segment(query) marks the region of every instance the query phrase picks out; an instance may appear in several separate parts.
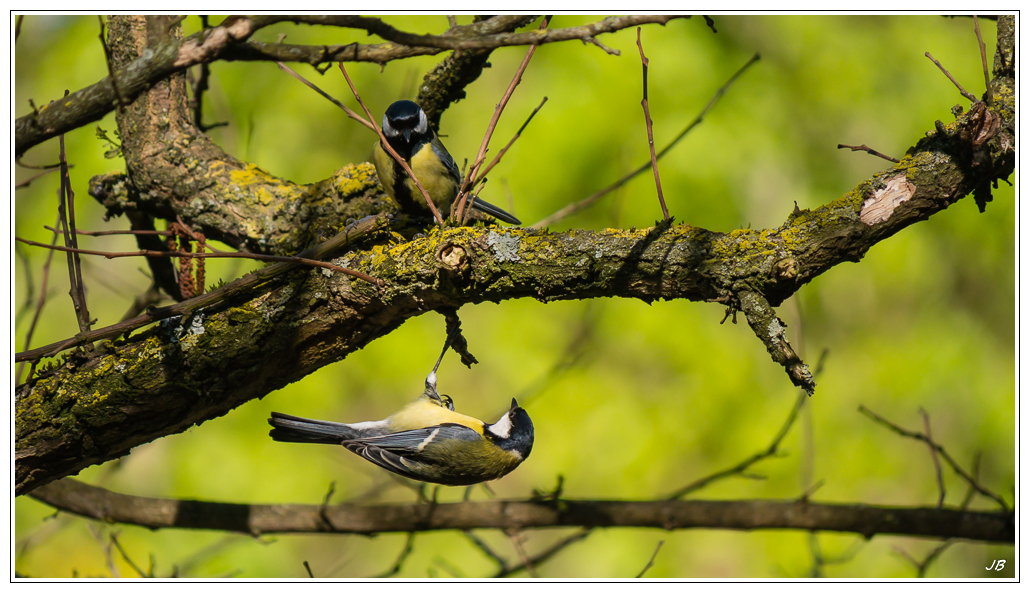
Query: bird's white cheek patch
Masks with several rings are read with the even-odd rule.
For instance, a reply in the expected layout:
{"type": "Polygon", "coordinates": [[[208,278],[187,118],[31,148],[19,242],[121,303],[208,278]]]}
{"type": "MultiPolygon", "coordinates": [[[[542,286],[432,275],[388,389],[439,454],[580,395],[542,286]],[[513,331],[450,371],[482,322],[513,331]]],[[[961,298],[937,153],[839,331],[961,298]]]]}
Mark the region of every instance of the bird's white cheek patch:
{"type": "Polygon", "coordinates": [[[510,417],[507,414],[498,421],[498,422],[488,427],[488,429],[491,433],[500,438],[509,438],[512,426],[510,417]]]}

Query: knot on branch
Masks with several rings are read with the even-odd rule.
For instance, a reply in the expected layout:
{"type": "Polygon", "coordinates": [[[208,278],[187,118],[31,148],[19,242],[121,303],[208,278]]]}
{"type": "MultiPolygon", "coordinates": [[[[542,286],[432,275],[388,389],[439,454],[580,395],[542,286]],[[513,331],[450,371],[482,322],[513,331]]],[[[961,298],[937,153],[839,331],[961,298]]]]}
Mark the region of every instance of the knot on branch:
{"type": "Polygon", "coordinates": [[[469,261],[468,251],[463,246],[450,242],[445,242],[438,246],[435,251],[435,259],[439,267],[451,271],[461,271],[468,267],[469,261]]]}
{"type": "Polygon", "coordinates": [[[798,262],[792,257],[787,257],[776,261],[772,266],[771,270],[773,274],[777,279],[790,280],[794,280],[798,274],[798,262]]]}

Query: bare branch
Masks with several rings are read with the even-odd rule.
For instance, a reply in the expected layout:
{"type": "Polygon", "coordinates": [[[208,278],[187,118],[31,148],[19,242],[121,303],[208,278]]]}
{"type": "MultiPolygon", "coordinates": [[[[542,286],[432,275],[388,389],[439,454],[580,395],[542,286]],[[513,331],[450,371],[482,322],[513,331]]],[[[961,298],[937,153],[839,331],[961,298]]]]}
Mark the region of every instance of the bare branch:
{"type": "MultiPolygon", "coordinates": [[[[544,228],[594,204],[601,198],[626,184],[626,183],[651,167],[651,162],[649,161],[640,166],[611,185],[591,195],[584,199],[564,207],[553,214],[530,226],[529,228],[544,228]]],[[[689,124],[667,145],[657,153],[657,160],[664,156],[692,130],[701,123],[706,115],[733,83],[754,63],[761,57],[757,53],[736,72],[717,90],[709,101],[693,121],[689,124]]]]}
{"type": "Polygon", "coordinates": [[[943,66],[928,52],[926,52],[925,56],[938,66],[938,67],[958,89],[962,95],[971,101],[976,102],[977,98],[971,93],[965,90],[943,66]]]}
{"type": "Polygon", "coordinates": [[[474,186],[485,180],[487,174],[499,163],[501,159],[520,136],[536,114],[549,99],[545,96],[541,102],[532,112],[510,141],[501,149],[495,157],[482,171],[473,183],[474,186]]]}
{"type": "Polygon", "coordinates": [[[987,63],[986,50],[981,34],[978,17],[973,15],[973,21],[982,63],[985,81],[986,95],[985,101],[989,107],[993,104],[993,92],[991,86],[990,76],[987,63]]]}
{"type": "Polygon", "coordinates": [[[330,95],[319,87],[302,76],[281,62],[277,62],[278,67],[300,81],[307,86],[315,91],[341,109],[351,118],[357,121],[364,126],[371,130],[376,131],[376,126],[369,121],[359,115],[341,102],[330,95]]]}
{"type": "MultiPolygon", "coordinates": [[[[486,529],[521,530],[548,527],[649,527],[665,529],[790,529],[850,532],[869,537],[878,534],[906,535],[933,539],[950,538],[1013,543],[1015,536],[1013,513],[973,512],[933,508],[827,504],[769,500],[735,501],[615,501],[562,499],[551,505],[537,501],[500,500],[429,505],[417,504],[366,506],[342,504],[325,508],[333,533],[371,534],[375,533],[486,529]]],[[[108,522],[129,523],[153,529],[168,528],[208,529],[253,534],[326,532],[321,505],[252,505],[126,496],[66,478],[35,490],[31,496],[62,510],[108,522]]],[[[539,564],[539,555],[528,560],[539,564]]]]}
{"type": "Polygon", "coordinates": [[[655,559],[663,544],[664,544],[664,540],[659,540],[659,541],[655,549],[644,568],[637,574],[636,578],[642,578],[646,573],[653,565],[655,559]]]}
{"type": "Polygon", "coordinates": [[[776,455],[780,444],[785,437],[796,420],[801,409],[807,401],[807,396],[802,393],[797,399],[787,418],[769,445],[766,449],[753,455],[732,467],[699,479],[678,490],[669,496],[668,500],[675,500],[701,489],[714,482],[735,475],[742,475],[749,467],[762,460],[776,455]]]}
{"type": "Polygon", "coordinates": [[[838,144],[837,149],[846,148],[850,149],[853,151],[864,151],[870,154],[895,163],[900,163],[898,159],[888,156],[873,149],[864,144],[857,146],[838,144]]]}
{"type": "MultiPolygon", "coordinates": [[[[59,137],[60,179],[60,188],[58,210],[60,221],[60,225],[63,230],[65,246],[71,248],[77,248],[77,237],[75,221],[75,214],[74,193],[72,189],[65,150],[64,134],[59,137]]],[[[70,292],[80,331],[85,332],[89,330],[91,324],[85,298],[85,292],[81,270],[81,263],[77,254],[70,250],[67,257],[71,287],[70,292]]]]}
{"type": "MultiPolygon", "coordinates": [[[[51,356],[68,348],[103,339],[110,339],[160,320],[179,315],[186,314],[221,301],[227,296],[251,289],[275,277],[297,268],[300,262],[291,262],[278,263],[247,275],[222,287],[189,300],[165,307],[152,310],[133,319],[107,327],[82,333],[66,340],[26,352],[18,353],[15,357],[15,361],[32,360],[47,356],[51,356]]],[[[376,216],[359,221],[328,241],[314,248],[305,251],[297,256],[313,260],[327,255],[355,240],[379,229],[385,222],[385,216],[376,216]]]]}
{"type": "Polygon", "coordinates": [[[979,493],[997,502],[1004,511],[1008,511],[1008,506],[1002,497],[992,492],[979,484],[977,480],[958,465],[942,446],[931,440],[927,435],[907,430],[874,413],[864,406],[860,406],[858,411],[901,436],[925,442],[929,446],[946,461],[951,468],[979,493]]]}
{"type": "Polygon", "coordinates": [[[646,127],[648,139],[648,144],[651,157],[651,163],[654,175],[659,200],[663,214],[664,220],[668,222],[670,219],[669,213],[664,200],[657,164],[657,159],[655,151],[651,117],[649,112],[647,86],[647,74],[649,61],[646,57],[642,48],[641,35],[641,28],[637,27],[637,43],[642,64],[643,74],[643,98],[641,102],[644,111],[646,127]]]}
{"type": "Polygon", "coordinates": [[[413,531],[408,533],[405,544],[397,558],[392,568],[385,572],[374,577],[375,578],[387,578],[395,575],[400,571],[405,561],[411,553],[413,549],[413,545],[416,534],[417,533],[413,531]]]}
{"type": "Polygon", "coordinates": [[[299,256],[277,256],[240,252],[219,252],[211,253],[176,251],[161,251],[143,250],[132,252],[114,252],[79,249],[46,244],[24,239],[16,236],[14,240],[30,245],[60,251],[73,253],[103,256],[107,259],[113,259],[127,257],[160,257],[165,256],[192,259],[247,259],[268,262],[284,262],[323,268],[347,274],[377,285],[381,287],[385,285],[382,281],[361,272],[326,262],[299,256]]]}
{"type": "MultiPolygon", "coordinates": [[[[464,222],[467,218],[466,205],[470,195],[470,191],[480,180],[479,172],[485,157],[489,143],[500,116],[518,84],[521,82],[522,76],[538,45],[531,45],[516,72],[500,101],[496,106],[492,117],[489,123],[477,156],[462,183],[458,191],[451,214],[453,219],[464,222]]],[[[538,31],[545,31],[551,17],[545,17],[542,22],[538,31]]]]}
{"type": "MultiPolygon", "coordinates": [[[[130,102],[149,87],[173,74],[198,64],[218,60],[306,61],[312,63],[343,61],[370,61],[382,64],[392,60],[417,55],[428,55],[456,49],[483,49],[519,45],[536,45],[584,38],[644,24],[664,24],[673,19],[690,17],[640,15],[608,18],[592,24],[545,32],[507,33],[477,37],[414,35],[404,33],[385,25],[379,26],[364,17],[349,16],[321,17],[326,24],[363,23],[361,27],[396,42],[369,47],[356,44],[341,46],[288,46],[277,44],[244,43],[256,30],[280,22],[316,22],[320,18],[313,15],[295,17],[267,15],[255,17],[229,17],[216,27],[205,29],[182,40],[169,40],[159,44],[109,77],[53,103],[46,109],[15,119],[15,152],[18,156],[41,142],[101,118],[116,105],[116,84],[124,102],[130,102]],[[397,45],[403,39],[418,46],[397,45]]],[[[477,31],[475,23],[468,30],[477,31]]]]}
{"type": "Polygon", "coordinates": [[[522,540],[521,533],[513,530],[514,531],[509,531],[509,536],[516,551],[522,561],[522,566],[532,578],[539,578],[539,574],[535,570],[533,561],[528,557],[522,545],[522,540]]]}
{"type": "MultiPolygon", "coordinates": [[[[936,449],[930,446],[930,451],[935,470],[939,493],[938,503],[937,507],[942,509],[946,493],[942,472],[936,449]]],[[[923,419],[925,434],[928,442],[932,441],[929,416],[923,408],[919,408],[919,412],[923,419]]]]}
{"type": "MultiPolygon", "coordinates": [[[[584,528],[554,544],[545,550],[528,559],[531,564],[538,565],[546,561],[571,544],[586,538],[593,530],[593,528],[584,528]]],[[[528,568],[524,562],[509,569],[502,570],[493,576],[493,578],[501,578],[528,568]]]]}
{"type": "MultiPolygon", "coordinates": [[[[25,338],[25,349],[27,350],[31,344],[31,340],[43,309],[47,299],[47,291],[50,267],[55,250],[51,250],[48,255],[43,267],[39,298],[38,298],[34,314],[25,338]]],[[[16,373],[16,384],[21,384],[22,373],[24,369],[25,361],[22,361],[18,366],[16,373]]],[[[51,246],[56,246],[59,235],[55,227],[52,238],[51,246]]],[[[60,216],[58,216],[58,220],[55,225],[60,224],[60,216]]]]}

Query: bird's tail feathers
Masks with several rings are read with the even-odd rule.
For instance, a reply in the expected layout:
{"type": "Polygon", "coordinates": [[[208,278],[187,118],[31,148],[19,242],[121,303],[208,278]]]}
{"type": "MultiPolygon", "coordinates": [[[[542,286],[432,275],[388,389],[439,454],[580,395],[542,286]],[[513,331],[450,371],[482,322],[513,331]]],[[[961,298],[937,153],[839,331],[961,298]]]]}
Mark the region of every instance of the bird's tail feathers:
{"type": "Polygon", "coordinates": [[[503,210],[493,205],[478,198],[476,198],[472,204],[472,208],[478,210],[505,222],[515,225],[521,225],[521,221],[517,218],[503,210]]]}
{"type": "Polygon", "coordinates": [[[276,412],[272,412],[271,418],[267,420],[273,428],[269,434],[275,441],[330,444],[339,444],[343,441],[358,437],[358,432],[347,424],[307,419],[276,412]]]}

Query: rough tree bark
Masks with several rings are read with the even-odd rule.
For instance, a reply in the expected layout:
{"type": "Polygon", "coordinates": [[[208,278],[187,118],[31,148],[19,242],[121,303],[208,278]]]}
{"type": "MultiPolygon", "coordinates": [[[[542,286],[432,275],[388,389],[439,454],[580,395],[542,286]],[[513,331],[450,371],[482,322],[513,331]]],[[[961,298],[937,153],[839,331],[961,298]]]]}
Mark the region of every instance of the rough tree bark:
{"type": "MultiPolygon", "coordinates": [[[[937,124],[894,166],[858,184],[852,191],[814,210],[795,210],[779,228],[719,233],[684,224],[620,230],[551,232],[516,228],[478,227],[436,229],[411,241],[370,240],[333,261],[385,281],[385,288],[326,270],[301,270],[288,273],[221,307],[178,318],[127,337],[98,343],[93,353],[76,352],[16,389],[16,494],[22,494],[89,466],[127,454],[134,446],[188,429],[341,359],[417,315],[473,303],[530,297],[543,301],[621,296],[649,301],[660,299],[716,300],[744,312],[760,340],[796,384],[806,384],[806,369],[783,338],[783,325],[772,309],[808,282],[839,263],[857,261],[876,243],[974,193],[978,202],[988,201],[991,184],[1012,174],[1015,159],[1014,24],[1010,17],[1000,18],[990,106],[979,103],[950,124],[937,124]]],[[[346,166],[329,179],[306,186],[296,185],[229,156],[193,127],[186,108],[181,68],[137,96],[119,116],[128,174],[93,179],[90,192],[115,212],[132,209],[160,217],[178,215],[210,237],[256,252],[291,255],[334,234],[350,219],[388,208],[368,164],[346,166]]],[[[110,47],[118,65],[131,63],[139,54],[182,42],[154,38],[132,17],[111,18],[110,47]]]]}

